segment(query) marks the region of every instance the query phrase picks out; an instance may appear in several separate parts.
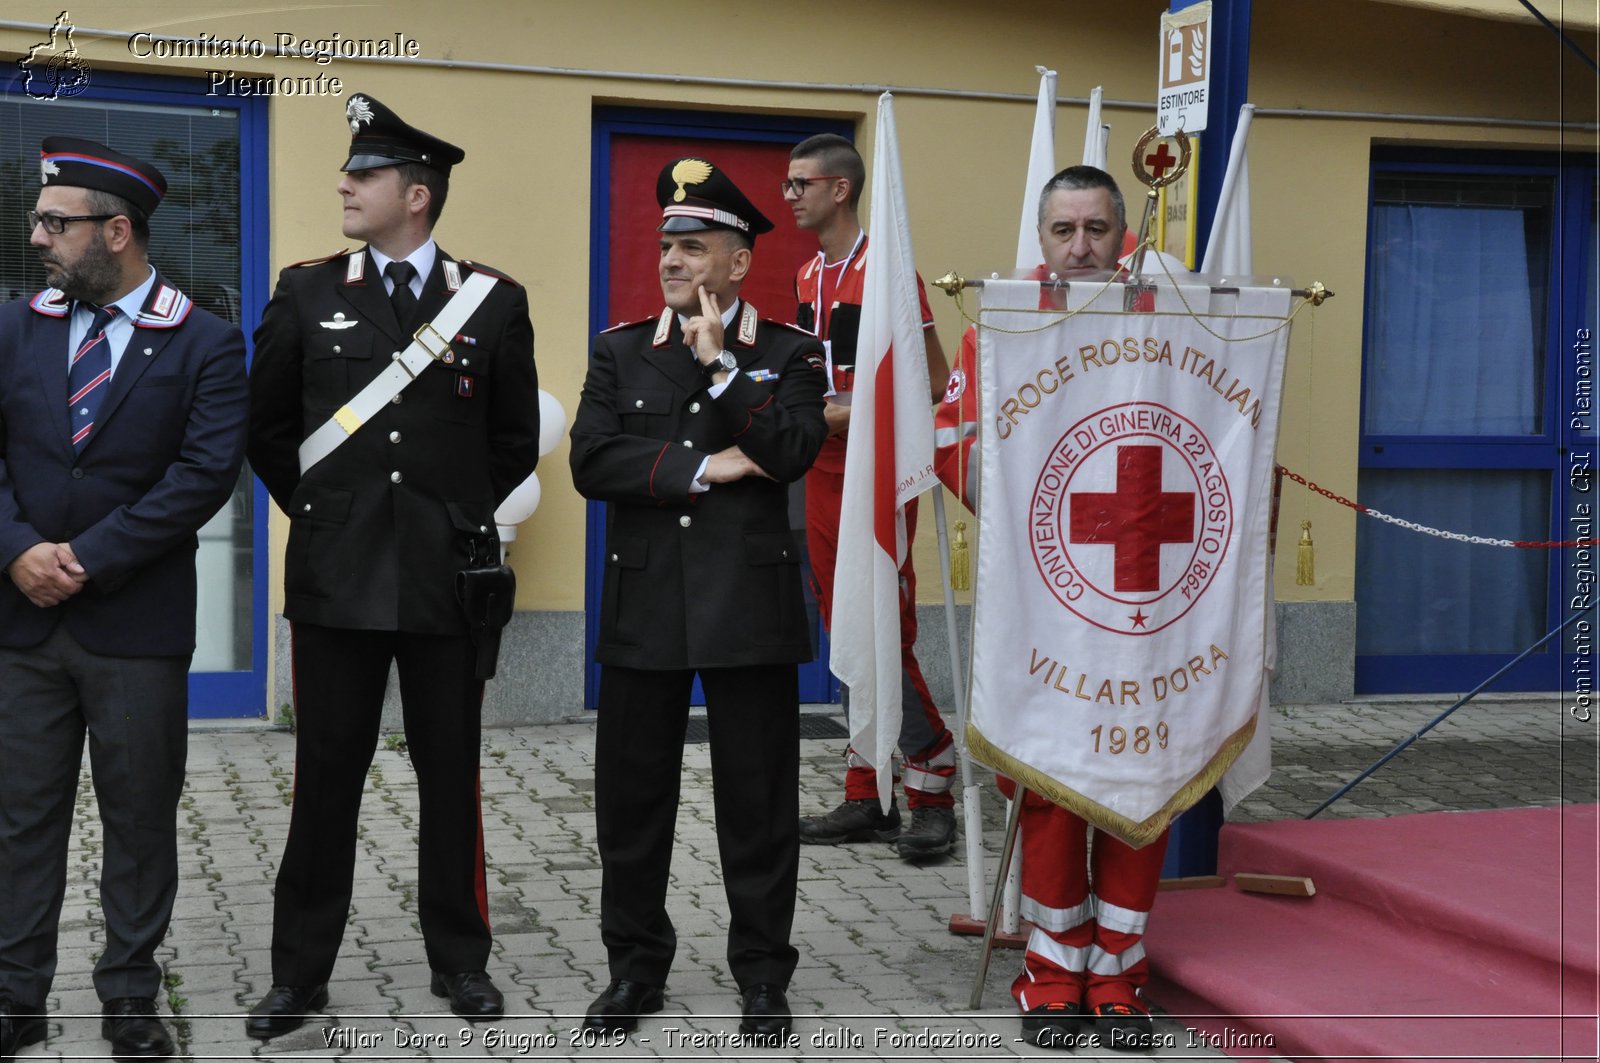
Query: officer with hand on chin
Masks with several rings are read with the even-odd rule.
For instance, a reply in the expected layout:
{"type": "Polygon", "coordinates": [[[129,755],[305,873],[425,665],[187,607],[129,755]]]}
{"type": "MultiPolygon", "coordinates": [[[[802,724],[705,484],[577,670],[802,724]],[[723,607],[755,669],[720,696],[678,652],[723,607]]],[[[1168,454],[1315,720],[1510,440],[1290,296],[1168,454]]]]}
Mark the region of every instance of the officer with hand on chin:
{"type": "Polygon", "coordinates": [[[798,667],[812,656],[800,584],[800,546],[788,522],[788,485],[804,475],[825,439],[823,346],[804,331],[763,318],[740,294],[757,235],[773,228],[726,175],[704,158],[670,162],[659,175],[659,281],[666,306],[658,316],[597,335],[571,437],[573,482],[587,498],[609,502],[601,627],[595,658],[602,664],[596,743],[596,816],[602,865],[601,928],[613,980],[589,1008],[584,1027],[604,1033],[633,1030],[640,1015],[660,1010],[677,940],[665,905],[691,688],[697,674],[705,691],[718,839],[728,903],[728,960],[741,993],[741,1033],[778,1039],[792,1026],[785,991],[798,959],[790,939],[798,868],[798,667]]]}

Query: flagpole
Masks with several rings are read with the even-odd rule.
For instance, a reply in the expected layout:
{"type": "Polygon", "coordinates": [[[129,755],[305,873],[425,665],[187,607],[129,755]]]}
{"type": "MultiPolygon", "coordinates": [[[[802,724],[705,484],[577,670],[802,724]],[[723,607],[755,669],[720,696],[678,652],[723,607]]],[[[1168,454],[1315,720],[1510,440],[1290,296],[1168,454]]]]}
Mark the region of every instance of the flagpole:
{"type": "Polygon", "coordinates": [[[982,910],[984,887],[981,787],[976,784],[965,737],[969,690],[963,676],[959,646],[957,611],[951,577],[948,525],[942,489],[932,491],[944,597],[949,657],[956,702],[956,725],[953,731],[959,760],[963,799],[969,912],[975,915],[982,910]]]}
{"type": "Polygon", "coordinates": [[[969,1011],[981,1009],[984,986],[993,946],[997,920],[1007,879],[1007,868],[1012,862],[1020,818],[1020,812],[1025,794],[1023,790],[1019,787],[1011,803],[995,889],[988,909],[984,935],[973,989],[969,1003],[969,1011]]]}

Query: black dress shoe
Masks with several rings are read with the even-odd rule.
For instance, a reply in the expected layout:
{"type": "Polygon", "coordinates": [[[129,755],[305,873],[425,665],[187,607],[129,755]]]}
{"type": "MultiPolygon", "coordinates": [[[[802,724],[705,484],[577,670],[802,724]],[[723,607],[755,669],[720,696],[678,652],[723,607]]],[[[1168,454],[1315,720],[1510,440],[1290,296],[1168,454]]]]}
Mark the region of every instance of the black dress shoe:
{"type": "Polygon", "coordinates": [[[639,1016],[660,1011],[665,1003],[662,987],[621,979],[614,979],[607,988],[587,1009],[583,1025],[586,1030],[610,1033],[637,1030],[639,1016]]]}
{"type": "Polygon", "coordinates": [[[497,1020],[504,1016],[504,997],[484,971],[451,974],[432,972],[431,991],[435,997],[449,997],[451,1012],[468,1021],[497,1020]]]}
{"type": "Polygon", "coordinates": [[[309,1011],[325,1007],[329,1000],[326,982],[315,986],[303,987],[276,985],[252,1008],[245,1022],[245,1031],[248,1036],[265,1040],[293,1031],[303,1025],[309,1011]]]}
{"type": "Polygon", "coordinates": [[[1084,1019],[1080,1003],[1053,1002],[1029,1010],[1022,1018],[1022,1031],[1026,1040],[1040,1047],[1051,1049],[1069,1051],[1084,1042],[1082,1027],[1084,1019]]]}
{"type": "Polygon", "coordinates": [[[120,1060],[171,1057],[175,1050],[170,1034],[158,1016],[154,1000],[149,998],[119,998],[104,1002],[102,1009],[102,1037],[111,1043],[113,1059],[120,1060]]]}
{"type": "Polygon", "coordinates": [[[777,1039],[787,1036],[792,1026],[792,1016],[783,987],[773,984],[757,984],[743,991],[742,1010],[743,1016],[739,1028],[741,1034],[777,1039]]]}
{"type": "Polygon", "coordinates": [[[43,1007],[18,1004],[7,998],[0,998],[0,1061],[9,1061],[15,1052],[23,1047],[44,1041],[46,1036],[46,1024],[43,1007]]]}

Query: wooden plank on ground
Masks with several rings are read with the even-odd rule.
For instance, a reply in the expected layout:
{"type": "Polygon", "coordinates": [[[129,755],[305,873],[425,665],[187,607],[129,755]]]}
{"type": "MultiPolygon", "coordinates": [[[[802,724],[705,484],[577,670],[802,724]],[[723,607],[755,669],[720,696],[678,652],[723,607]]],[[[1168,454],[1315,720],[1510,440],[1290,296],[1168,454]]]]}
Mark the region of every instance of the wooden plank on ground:
{"type": "Polygon", "coordinates": [[[1315,887],[1311,877],[1277,875],[1239,872],[1234,874],[1234,883],[1241,890],[1247,892],[1288,896],[1309,897],[1315,895],[1315,887]]]}

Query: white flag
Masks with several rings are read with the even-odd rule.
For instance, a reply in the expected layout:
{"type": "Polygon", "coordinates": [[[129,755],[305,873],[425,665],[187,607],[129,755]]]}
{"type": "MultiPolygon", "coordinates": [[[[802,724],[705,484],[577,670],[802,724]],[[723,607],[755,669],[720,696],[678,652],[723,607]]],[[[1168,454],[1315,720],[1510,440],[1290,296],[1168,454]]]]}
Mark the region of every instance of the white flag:
{"type": "Polygon", "coordinates": [[[1248,276],[1253,272],[1250,199],[1246,143],[1255,106],[1247,103],[1241,106],[1237,128],[1232,142],[1228,165],[1220,192],[1201,272],[1235,278],[1248,276]]]}
{"type": "Polygon", "coordinates": [[[1106,170],[1109,127],[1102,124],[1101,118],[1103,89],[1100,85],[1091,90],[1088,118],[1085,134],[1082,163],[1102,170],[1106,170]]]}
{"type": "Polygon", "coordinates": [[[1288,290],[1245,288],[1235,296],[1200,286],[1159,285],[1154,314],[1122,314],[1124,289],[1072,285],[1067,310],[1096,298],[1095,309],[1041,330],[1038,283],[990,280],[984,286],[979,378],[984,414],[980,427],[981,506],[969,746],[977,758],[1133,845],[1145,845],[1220,779],[1254,733],[1264,687],[1269,515],[1273,457],[1287,337],[1288,290]]]}
{"type": "Polygon", "coordinates": [[[880,800],[887,811],[892,790],[891,762],[901,725],[900,569],[907,552],[904,504],[938,484],[933,465],[933,425],[922,318],[907,217],[891,93],[880,95],[870,187],[870,252],[867,259],[840,518],[831,637],[831,668],[850,689],[851,746],[876,768],[880,800]]]}
{"type": "Polygon", "coordinates": [[[1040,82],[1022,204],[1017,245],[1016,266],[1017,270],[1030,270],[1040,262],[1038,227],[1039,213],[1039,195],[1045,184],[1056,173],[1055,158],[1055,123],[1057,72],[1039,65],[1040,82]]]}

